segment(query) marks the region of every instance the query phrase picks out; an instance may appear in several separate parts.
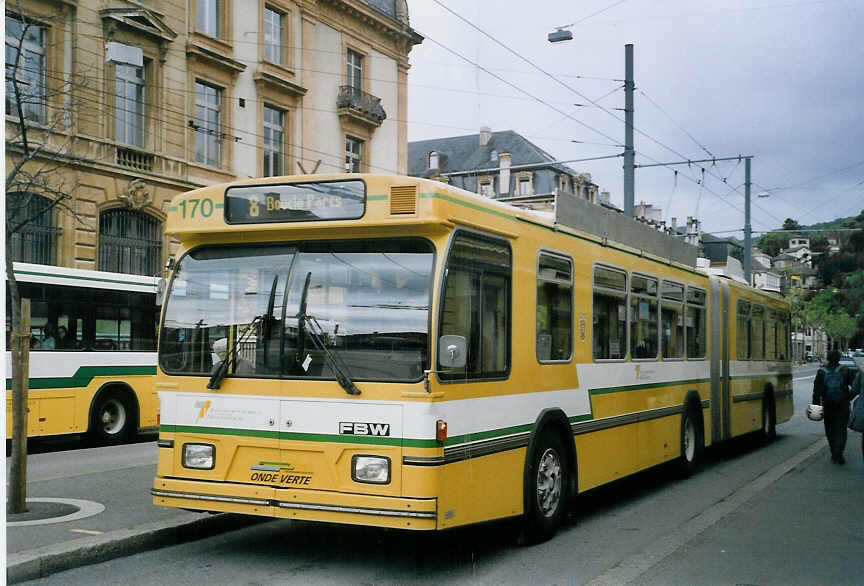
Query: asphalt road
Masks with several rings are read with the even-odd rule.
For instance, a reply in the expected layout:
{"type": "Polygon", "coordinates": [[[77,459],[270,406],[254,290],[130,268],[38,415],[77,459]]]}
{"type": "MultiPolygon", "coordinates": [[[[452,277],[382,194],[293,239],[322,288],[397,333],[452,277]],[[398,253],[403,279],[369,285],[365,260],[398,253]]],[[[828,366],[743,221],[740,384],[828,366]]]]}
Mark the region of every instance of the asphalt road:
{"type": "Polygon", "coordinates": [[[835,466],[829,462],[821,424],[810,422],[801,415],[809,399],[816,366],[795,369],[795,417],[778,428],[778,439],[767,447],[748,437],[708,451],[707,465],[691,479],[677,480],[668,468],[659,468],[584,495],[575,523],[564,528],[550,542],[530,547],[517,543],[518,530],[512,523],[499,523],[435,534],[416,534],[376,529],[283,521],[273,521],[197,541],[59,573],[31,584],[341,584],[860,584],[864,571],[864,526],[860,507],[853,508],[864,479],[859,434],[851,433],[846,467],[835,466]],[[813,539],[836,539],[834,546],[813,539]]]}

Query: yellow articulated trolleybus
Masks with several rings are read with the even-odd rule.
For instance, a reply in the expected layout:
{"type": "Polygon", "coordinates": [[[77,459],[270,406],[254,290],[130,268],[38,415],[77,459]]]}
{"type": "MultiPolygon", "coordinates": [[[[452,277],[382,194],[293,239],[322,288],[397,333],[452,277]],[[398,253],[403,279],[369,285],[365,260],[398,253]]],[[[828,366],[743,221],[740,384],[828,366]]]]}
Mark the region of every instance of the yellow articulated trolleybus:
{"type": "Polygon", "coordinates": [[[160,400],[159,458],[152,494],[156,505],[286,518],[423,530],[443,529],[501,518],[523,516],[530,540],[552,536],[574,495],[663,462],[677,461],[686,474],[697,468],[705,446],[753,431],[770,438],[792,412],[788,309],[781,299],[697,268],[695,248],[574,197],[559,196],[555,215],[520,209],[433,181],[407,177],[351,174],[258,179],[204,188],[174,198],[166,228],[182,244],[163,307],[156,386],[160,400]]]}
{"type": "MultiPolygon", "coordinates": [[[[156,371],[156,340],[159,312],[156,303],[159,278],[154,277],[15,262],[13,268],[21,296],[31,300],[31,329],[27,435],[31,437],[86,433],[99,443],[118,443],[131,439],[139,430],[156,428],[157,400],[153,386],[153,376],[156,371]]],[[[12,356],[6,351],[6,440],[12,435],[12,356]]],[[[6,316],[7,348],[11,339],[11,300],[7,289],[6,300],[6,316]]]]}

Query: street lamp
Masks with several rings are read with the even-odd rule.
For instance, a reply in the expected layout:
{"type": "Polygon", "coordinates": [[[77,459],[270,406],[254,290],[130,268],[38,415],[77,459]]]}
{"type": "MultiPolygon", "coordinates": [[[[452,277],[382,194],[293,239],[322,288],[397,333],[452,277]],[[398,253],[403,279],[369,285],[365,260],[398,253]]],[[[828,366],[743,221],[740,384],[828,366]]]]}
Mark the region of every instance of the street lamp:
{"type": "Polygon", "coordinates": [[[573,32],[564,28],[559,28],[554,31],[549,33],[547,37],[549,42],[556,43],[554,42],[568,41],[573,39],[573,32]]]}

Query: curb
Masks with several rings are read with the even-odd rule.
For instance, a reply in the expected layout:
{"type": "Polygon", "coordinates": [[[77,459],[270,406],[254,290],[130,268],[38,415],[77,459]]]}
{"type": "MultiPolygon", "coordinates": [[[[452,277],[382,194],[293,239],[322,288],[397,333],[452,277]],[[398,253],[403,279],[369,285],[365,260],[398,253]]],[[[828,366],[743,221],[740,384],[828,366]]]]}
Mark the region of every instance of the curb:
{"type": "Polygon", "coordinates": [[[270,520],[265,518],[235,514],[200,515],[194,512],[182,517],[109,532],[103,535],[83,538],[8,555],[6,573],[7,584],[42,578],[52,574],[125,556],[196,540],[270,520]]]}

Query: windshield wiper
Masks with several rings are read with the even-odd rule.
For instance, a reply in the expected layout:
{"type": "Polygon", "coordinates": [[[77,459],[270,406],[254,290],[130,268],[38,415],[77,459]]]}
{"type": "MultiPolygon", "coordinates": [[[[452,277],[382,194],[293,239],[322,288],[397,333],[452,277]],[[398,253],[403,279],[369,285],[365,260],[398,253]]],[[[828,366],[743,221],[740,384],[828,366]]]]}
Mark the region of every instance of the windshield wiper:
{"type": "Polygon", "coordinates": [[[322,352],[333,371],[337,381],[348,395],[358,395],[362,392],[355,385],[346,371],[348,370],[341,358],[330,352],[322,336],[324,331],[320,324],[314,316],[308,315],[307,311],[308,290],[310,285],[312,273],[308,272],[304,283],[298,315],[298,347],[295,359],[299,366],[304,367],[300,360],[305,352],[305,337],[307,333],[317,349],[322,352]]]}
{"type": "Polygon", "coordinates": [[[254,330],[255,324],[263,321],[266,334],[265,345],[269,336],[269,330],[272,329],[272,314],[274,305],[275,296],[278,274],[274,279],[268,300],[266,313],[256,316],[250,323],[245,331],[227,351],[225,357],[219,364],[207,384],[207,388],[214,390],[219,389],[230,368],[236,361],[241,344],[245,341],[254,330]]]}

